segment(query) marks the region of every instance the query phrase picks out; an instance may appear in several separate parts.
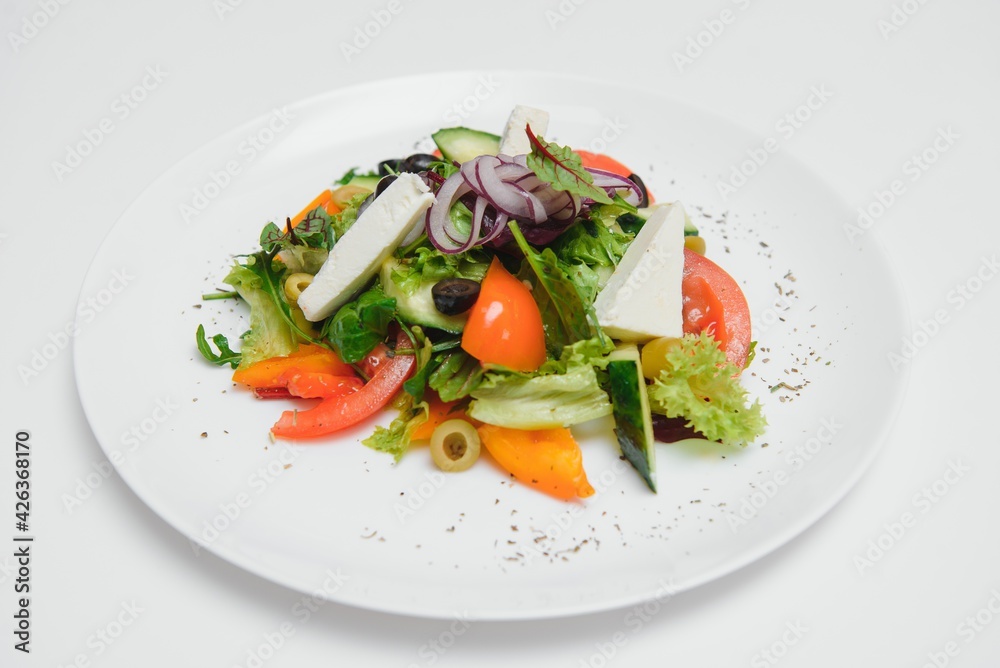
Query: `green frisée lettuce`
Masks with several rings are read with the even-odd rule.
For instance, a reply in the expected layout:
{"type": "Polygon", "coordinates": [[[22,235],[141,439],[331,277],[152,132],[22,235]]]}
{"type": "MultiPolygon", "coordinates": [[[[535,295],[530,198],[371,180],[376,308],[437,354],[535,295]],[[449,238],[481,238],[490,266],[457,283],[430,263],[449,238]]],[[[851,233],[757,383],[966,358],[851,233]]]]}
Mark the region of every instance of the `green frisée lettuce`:
{"type": "Polygon", "coordinates": [[[669,350],[665,356],[666,367],[647,389],[652,410],[670,417],[682,417],[688,420],[687,425],[711,440],[730,445],[743,445],[762,434],[766,425],[760,403],[756,401],[748,405],[747,391],[741,384],[737,375],[740,370],[726,360],[726,355],[714,338],[703,332],[699,335],[686,335],[680,339],[680,345],[669,350]]]}
{"type": "Polygon", "coordinates": [[[631,240],[629,236],[614,230],[598,221],[587,219],[581,219],[549,245],[560,260],[567,263],[581,263],[593,267],[616,267],[625,253],[631,240]]]}
{"type": "Polygon", "coordinates": [[[491,259],[490,255],[481,249],[475,249],[459,254],[446,254],[432,248],[424,246],[416,248],[409,257],[403,258],[396,264],[391,273],[392,282],[408,295],[413,295],[423,284],[434,283],[447,278],[464,278],[481,282],[486,275],[491,259]]]}
{"type": "Polygon", "coordinates": [[[414,430],[429,419],[428,404],[424,402],[415,402],[412,396],[404,393],[399,416],[392,421],[388,427],[377,426],[373,435],[362,441],[364,445],[375,450],[392,454],[395,460],[399,461],[410,445],[414,430]]]}
{"type": "Polygon", "coordinates": [[[223,282],[234,287],[238,294],[250,306],[250,327],[242,339],[240,368],[245,368],[255,362],[272,357],[288,355],[297,348],[297,339],[289,323],[270,291],[270,273],[258,263],[270,261],[267,257],[252,256],[247,259],[247,264],[235,264],[223,282]]]}

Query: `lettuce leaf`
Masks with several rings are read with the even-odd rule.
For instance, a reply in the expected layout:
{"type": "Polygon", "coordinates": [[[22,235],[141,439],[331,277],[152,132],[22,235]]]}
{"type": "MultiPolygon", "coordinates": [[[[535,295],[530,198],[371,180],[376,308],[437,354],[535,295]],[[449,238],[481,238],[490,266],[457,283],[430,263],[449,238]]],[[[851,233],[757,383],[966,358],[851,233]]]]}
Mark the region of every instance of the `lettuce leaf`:
{"type": "Polygon", "coordinates": [[[323,332],[343,361],[350,363],[360,362],[375,346],[386,338],[389,325],[395,316],[396,310],[396,300],[385,295],[380,286],[376,284],[353,301],[341,307],[327,322],[323,332]]]}
{"type": "Polygon", "coordinates": [[[297,339],[291,327],[283,316],[279,306],[265,288],[264,280],[260,273],[264,268],[255,265],[262,259],[252,255],[245,264],[235,264],[223,282],[232,286],[250,307],[250,328],[242,338],[240,368],[245,368],[255,362],[272,357],[287,355],[297,349],[297,339]]]}
{"type": "Polygon", "coordinates": [[[410,445],[413,431],[427,420],[429,415],[429,405],[425,402],[415,402],[412,396],[405,394],[405,399],[400,409],[400,415],[392,421],[388,427],[377,426],[373,435],[361,442],[365,445],[375,450],[392,454],[395,460],[399,461],[410,445]]]}
{"type": "Polygon", "coordinates": [[[481,249],[475,249],[459,254],[446,254],[425,245],[414,250],[410,256],[402,259],[391,275],[393,281],[405,294],[412,295],[420,288],[421,284],[429,282],[435,283],[446,278],[464,278],[481,282],[485,276],[491,260],[490,255],[481,249]]]}
{"type": "Polygon", "coordinates": [[[598,220],[581,219],[548,246],[560,260],[568,264],[581,263],[593,268],[598,266],[615,268],[625,253],[631,240],[629,236],[613,230],[598,220]]]}
{"type": "Polygon", "coordinates": [[[461,349],[454,349],[439,354],[437,367],[432,371],[428,380],[428,384],[433,390],[437,391],[442,401],[451,402],[468,397],[479,385],[482,380],[484,373],[482,366],[477,360],[461,349]]]}
{"type": "Polygon", "coordinates": [[[356,195],[348,202],[346,207],[340,212],[330,217],[330,227],[335,240],[339,240],[350,228],[358,218],[358,209],[370,193],[363,192],[356,195]]]}
{"type": "Polygon", "coordinates": [[[729,362],[715,339],[703,332],[699,335],[684,335],[679,346],[670,349],[666,354],[666,368],[647,390],[652,410],[668,417],[687,417],[687,425],[711,440],[718,441],[728,445],[744,445],[763,433],[766,423],[759,400],[748,406],[747,392],[736,376],[740,370],[729,362]]]}
{"type": "Polygon", "coordinates": [[[470,393],[474,400],[470,406],[469,415],[475,419],[494,425],[522,429],[541,429],[567,426],[612,414],[612,408],[597,372],[607,366],[606,354],[611,346],[609,339],[595,337],[565,347],[561,359],[548,361],[534,374],[500,371],[487,373],[478,387],[470,393]]]}

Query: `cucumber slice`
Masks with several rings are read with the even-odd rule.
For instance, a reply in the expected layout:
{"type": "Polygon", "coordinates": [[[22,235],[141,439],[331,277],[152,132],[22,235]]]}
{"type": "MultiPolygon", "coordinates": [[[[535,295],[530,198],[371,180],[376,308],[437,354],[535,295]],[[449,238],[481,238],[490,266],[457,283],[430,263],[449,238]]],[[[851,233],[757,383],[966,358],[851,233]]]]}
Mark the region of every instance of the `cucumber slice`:
{"type": "Polygon", "coordinates": [[[345,185],[356,186],[368,189],[374,192],[381,178],[379,175],[356,175],[345,185]]]}
{"type": "Polygon", "coordinates": [[[610,391],[616,427],[615,431],[622,453],[643,478],[652,491],[656,493],[655,470],[655,454],[652,421],[645,383],[641,368],[639,351],[635,344],[626,344],[620,346],[609,355],[610,361],[607,368],[610,382],[610,391]]]}
{"type": "Polygon", "coordinates": [[[468,313],[452,316],[447,316],[439,312],[434,304],[432,292],[434,282],[430,281],[423,282],[419,288],[411,296],[398,287],[391,277],[393,271],[399,264],[397,259],[390,257],[383,262],[380,273],[380,278],[383,290],[387,297],[396,299],[398,313],[405,322],[431,327],[453,333],[461,333],[468,318],[468,313]]]}
{"type": "MultiPolygon", "coordinates": [[[[637,214],[625,213],[616,220],[623,228],[633,233],[637,233],[642,226],[652,213],[661,204],[657,204],[650,207],[638,209],[637,214]]],[[[684,236],[699,236],[699,229],[694,225],[686,211],[685,213],[684,236]]]]}
{"type": "Polygon", "coordinates": [[[431,136],[445,159],[463,163],[482,155],[496,155],[499,151],[501,138],[493,134],[461,127],[441,129],[431,136]]]}

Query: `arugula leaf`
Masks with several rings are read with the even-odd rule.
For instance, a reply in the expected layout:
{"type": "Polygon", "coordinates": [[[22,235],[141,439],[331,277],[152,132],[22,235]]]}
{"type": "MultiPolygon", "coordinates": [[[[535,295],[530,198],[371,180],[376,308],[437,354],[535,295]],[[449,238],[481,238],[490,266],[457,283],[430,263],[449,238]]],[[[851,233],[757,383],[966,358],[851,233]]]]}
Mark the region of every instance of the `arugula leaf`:
{"type": "Polygon", "coordinates": [[[428,171],[431,171],[439,175],[443,178],[446,179],[458,172],[459,168],[450,162],[442,161],[429,162],[428,171]]]}
{"type": "Polygon", "coordinates": [[[361,442],[366,446],[381,452],[386,452],[394,456],[395,461],[399,461],[410,445],[413,431],[427,420],[429,416],[429,405],[425,402],[415,402],[410,395],[406,395],[403,405],[400,409],[400,415],[391,422],[388,428],[380,426],[376,427],[374,434],[361,442]]]}
{"type": "Polygon", "coordinates": [[[480,363],[463,350],[455,349],[446,352],[438,356],[439,364],[431,373],[428,380],[428,384],[433,390],[437,391],[442,401],[447,402],[455,401],[466,397],[477,388],[484,375],[483,369],[480,363]]]}
{"type": "Polygon", "coordinates": [[[229,364],[234,370],[238,366],[241,360],[241,354],[230,349],[227,337],[220,333],[211,338],[219,350],[219,354],[215,354],[208,342],[203,325],[199,325],[196,332],[196,341],[198,349],[206,360],[218,366],[222,366],[229,364]]]}
{"type": "Polygon", "coordinates": [[[701,433],[708,439],[730,445],[744,444],[762,434],[767,424],[758,401],[747,406],[747,391],[736,376],[740,369],[727,361],[725,354],[716,340],[703,331],[700,335],[686,335],[680,339],[680,345],[670,348],[665,355],[665,368],[649,387],[648,393],[652,410],[670,417],[687,417],[687,426],[701,433]]]}
{"type": "MultiPolygon", "coordinates": [[[[541,313],[549,349],[558,355],[564,346],[578,341],[593,338],[596,330],[588,316],[589,310],[585,305],[577,288],[560,266],[559,260],[549,247],[538,253],[529,246],[516,222],[511,222],[508,226],[525,257],[526,262],[534,276],[534,288],[532,292],[541,313]]],[[[519,278],[527,273],[522,266],[519,278]]]]}
{"type": "Polygon", "coordinates": [[[336,184],[341,186],[346,185],[353,179],[357,176],[357,167],[352,167],[339,179],[334,182],[336,184]]]}
{"type": "Polygon", "coordinates": [[[323,333],[329,340],[342,360],[348,363],[359,363],[375,346],[386,338],[389,325],[395,316],[396,308],[396,300],[385,295],[380,286],[376,285],[362,294],[354,301],[344,305],[326,323],[323,333]]]}
{"type": "Polygon", "coordinates": [[[531,146],[531,152],[527,157],[527,166],[543,181],[549,184],[556,190],[565,191],[600,203],[609,204],[613,201],[602,188],[593,185],[593,176],[583,167],[580,156],[570,148],[548,142],[534,134],[528,125],[526,130],[531,146]]]}

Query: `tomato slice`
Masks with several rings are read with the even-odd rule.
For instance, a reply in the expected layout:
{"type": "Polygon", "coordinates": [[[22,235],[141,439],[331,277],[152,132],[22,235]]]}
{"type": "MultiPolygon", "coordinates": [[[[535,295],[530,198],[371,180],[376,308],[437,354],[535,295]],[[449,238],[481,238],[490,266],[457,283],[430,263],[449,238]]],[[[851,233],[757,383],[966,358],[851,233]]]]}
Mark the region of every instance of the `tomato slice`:
{"type": "Polygon", "coordinates": [[[685,248],[682,285],[683,305],[683,325],[685,333],[709,332],[718,342],[726,354],[728,361],[741,369],[745,366],[751,339],[751,319],[748,303],[737,282],[719,266],[705,257],[685,248]]]}
{"type": "Polygon", "coordinates": [[[528,287],[508,272],[495,256],[481,286],[480,294],[472,309],[464,329],[461,346],[464,350],[484,364],[500,365],[516,371],[528,372],[536,370],[546,361],[545,336],[540,311],[528,287]]]}
{"type": "MultiPolygon", "coordinates": [[[[323,398],[317,406],[305,411],[285,411],[271,430],[274,436],[284,438],[309,438],[329,434],[359,423],[386,406],[399,391],[405,381],[414,372],[415,360],[414,355],[396,355],[379,364],[371,380],[355,391],[345,394],[323,398]]],[[[397,336],[396,348],[408,348],[413,344],[402,330],[397,336]]]]}
{"type": "MultiPolygon", "coordinates": [[[[574,150],[581,158],[582,166],[586,168],[599,169],[617,174],[621,176],[628,177],[634,173],[630,168],[611,157],[603,154],[596,154],[588,151],[580,150],[574,150]]],[[[647,190],[650,205],[655,202],[653,194],[647,190]]]]}

